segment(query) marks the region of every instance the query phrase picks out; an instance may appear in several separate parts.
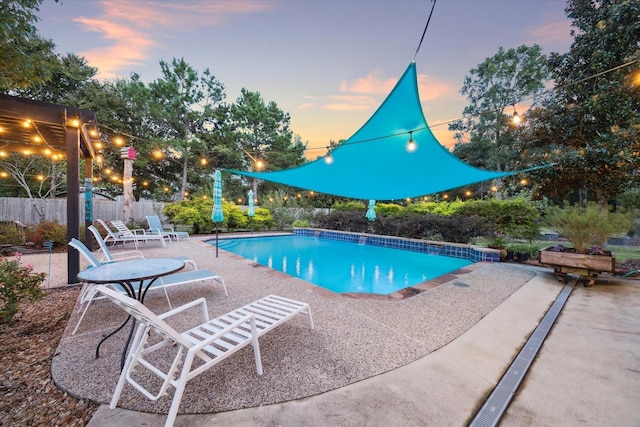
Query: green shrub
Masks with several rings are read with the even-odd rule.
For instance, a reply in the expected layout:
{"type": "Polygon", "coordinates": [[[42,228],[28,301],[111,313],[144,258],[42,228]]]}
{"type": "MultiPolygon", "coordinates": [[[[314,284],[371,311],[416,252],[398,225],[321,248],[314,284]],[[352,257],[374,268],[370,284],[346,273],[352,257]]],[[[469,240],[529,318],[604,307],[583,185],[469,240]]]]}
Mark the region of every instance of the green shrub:
{"type": "MultiPolygon", "coordinates": [[[[318,216],[317,220],[318,224],[318,227],[327,229],[363,233],[369,231],[372,223],[367,219],[364,212],[360,211],[332,211],[331,213],[324,215],[318,216]]],[[[373,223],[379,222],[381,219],[376,219],[373,223]]]]}
{"type": "Polygon", "coordinates": [[[602,210],[595,204],[589,204],[583,207],[575,205],[562,208],[558,207],[552,209],[548,217],[549,223],[555,227],[561,235],[572,243],[577,252],[582,253],[592,246],[598,246],[605,247],[609,236],[616,233],[627,231],[630,227],[631,219],[629,215],[619,212],[610,212],[607,210],[602,210]]]}
{"type": "Polygon", "coordinates": [[[514,255],[521,254],[527,254],[531,258],[535,258],[540,250],[547,244],[543,243],[537,242],[535,243],[508,243],[505,247],[507,251],[513,252],[514,255]]]}
{"type": "Polygon", "coordinates": [[[465,243],[474,236],[484,235],[491,236],[494,226],[490,221],[483,217],[455,215],[449,217],[438,215],[406,214],[395,216],[378,216],[372,223],[366,218],[363,212],[351,211],[334,211],[329,214],[318,217],[318,226],[322,228],[354,232],[372,232],[376,234],[421,239],[465,243]]]}
{"type": "Polygon", "coordinates": [[[376,203],[375,209],[376,215],[385,216],[394,216],[401,215],[405,211],[405,207],[397,204],[389,203],[376,203]]]}
{"type": "Polygon", "coordinates": [[[332,210],[343,211],[359,211],[366,212],[368,207],[365,203],[356,201],[349,201],[345,202],[337,202],[332,205],[332,210]]]}
{"type": "Polygon", "coordinates": [[[227,230],[232,230],[243,229],[247,228],[248,222],[248,216],[240,210],[242,209],[233,203],[225,202],[223,200],[223,211],[227,230]]]}
{"type": "Polygon", "coordinates": [[[268,195],[264,203],[265,197],[262,198],[263,203],[263,207],[269,209],[272,217],[273,224],[279,231],[291,227],[296,218],[295,215],[295,208],[297,208],[297,203],[295,198],[290,198],[287,193],[281,190],[278,190],[273,193],[268,195]]]}
{"type": "Polygon", "coordinates": [[[458,213],[467,202],[457,199],[452,202],[421,202],[408,205],[406,209],[410,212],[420,214],[433,214],[445,216],[450,216],[458,213]]]}
{"type": "Polygon", "coordinates": [[[45,242],[50,240],[54,242],[54,247],[66,247],[67,239],[67,226],[54,221],[43,221],[41,223],[29,226],[25,231],[25,237],[27,242],[32,242],[36,248],[42,248],[44,243],[45,242]]]}
{"type": "Polygon", "coordinates": [[[521,238],[530,240],[539,238],[540,231],[538,222],[539,218],[539,213],[527,200],[520,198],[508,200],[498,200],[494,199],[486,200],[476,200],[467,202],[459,208],[458,213],[466,215],[476,215],[488,218],[491,222],[495,224],[496,231],[503,233],[515,238],[521,238]]]}
{"type": "Polygon", "coordinates": [[[249,221],[249,228],[256,230],[267,230],[273,227],[274,223],[273,218],[269,209],[264,208],[260,207],[261,208],[255,208],[254,215],[249,221]]]}
{"type": "Polygon", "coordinates": [[[4,223],[0,225],[0,244],[8,244],[16,246],[21,245],[25,243],[25,234],[23,230],[14,223],[4,223]]]}
{"type": "Polygon", "coordinates": [[[21,302],[26,299],[34,301],[44,296],[44,292],[39,285],[46,279],[46,273],[33,273],[31,265],[20,265],[20,255],[12,257],[0,257],[0,321],[13,327],[14,321],[14,317],[18,310],[21,302]]]}
{"type": "MultiPolygon", "coordinates": [[[[213,200],[210,198],[202,198],[197,198],[166,204],[163,210],[163,214],[174,224],[185,224],[193,226],[193,232],[197,234],[205,232],[209,232],[214,229],[215,225],[211,219],[213,207],[213,200]]],[[[226,225],[226,216],[224,221],[220,226],[226,225]]],[[[224,211],[224,202],[223,204],[223,213],[224,211]]]]}
{"type": "Polygon", "coordinates": [[[296,228],[309,228],[310,226],[308,221],[306,220],[296,220],[295,222],[294,220],[293,227],[296,228]]]}

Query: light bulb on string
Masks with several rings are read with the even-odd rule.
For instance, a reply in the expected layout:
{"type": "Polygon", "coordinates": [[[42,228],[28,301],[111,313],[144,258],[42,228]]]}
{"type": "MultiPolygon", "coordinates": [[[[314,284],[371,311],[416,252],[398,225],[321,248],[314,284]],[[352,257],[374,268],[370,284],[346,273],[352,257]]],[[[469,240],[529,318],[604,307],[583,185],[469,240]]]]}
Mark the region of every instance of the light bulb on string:
{"type": "Polygon", "coordinates": [[[413,131],[411,131],[409,132],[410,138],[407,144],[406,148],[409,153],[413,153],[417,148],[417,145],[413,139],[412,136],[413,131]]]}
{"type": "Polygon", "coordinates": [[[324,160],[327,165],[329,165],[333,163],[333,157],[332,157],[330,148],[329,148],[326,155],[324,160]]]}
{"type": "Polygon", "coordinates": [[[511,121],[513,125],[517,126],[521,124],[522,120],[521,115],[520,117],[515,109],[515,105],[513,106],[514,110],[511,121]]]}

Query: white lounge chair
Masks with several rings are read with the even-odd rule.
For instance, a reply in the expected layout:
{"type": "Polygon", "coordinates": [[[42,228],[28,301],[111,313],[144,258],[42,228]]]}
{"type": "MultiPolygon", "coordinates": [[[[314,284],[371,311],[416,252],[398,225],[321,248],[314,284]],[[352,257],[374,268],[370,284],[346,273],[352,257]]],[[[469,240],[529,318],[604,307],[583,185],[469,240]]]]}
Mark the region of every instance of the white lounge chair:
{"type": "Polygon", "coordinates": [[[109,222],[117,229],[117,233],[118,237],[123,238],[127,238],[133,240],[137,250],[139,241],[145,243],[150,240],[160,241],[165,248],[166,246],[166,241],[171,242],[171,238],[167,235],[157,234],[149,234],[143,229],[130,229],[120,220],[113,220],[109,222]]]}
{"type": "Polygon", "coordinates": [[[106,222],[100,219],[96,219],[106,231],[107,235],[104,239],[107,244],[111,240],[115,246],[119,243],[123,244],[128,243],[134,243],[137,249],[138,236],[129,234],[122,235],[118,232],[113,230],[106,222]]]}
{"type": "MultiPolygon", "coordinates": [[[[171,310],[172,305],[166,289],[167,287],[207,281],[211,281],[214,286],[216,281],[223,286],[225,297],[229,295],[223,278],[206,269],[204,270],[198,270],[178,272],[158,279],[153,283],[149,289],[153,289],[162,288],[168,304],[171,310]]],[[[78,311],[83,310],[71,335],[75,335],[89,307],[98,297],[95,284],[85,284],[79,297],[80,301],[78,311]]],[[[89,263],[91,267],[97,267],[103,264],[114,262],[113,260],[103,262],[93,255],[83,243],[76,239],[73,239],[67,244],[76,249],[89,263]]],[[[173,257],[195,267],[195,262],[183,256],[173,257]]],[[[120,284],[112,284],[108,286],[119,292],[125,293],[125,289],[120,284]]]]}
{"type": "Polygon", "coordinates": [[[188,233],[183,231],[175,231],[173,227],[167,227],[162,224],[158,215],[146,215],[146,217],[149,227],[148,231],[153,234],[157,234],[166,235],[176,240],[177,242],[181,238],[185,238],[190,241],[190,237],[188,233]]]}
{"type": "Polygon", "coordinates": [[[140,322],[110,404],[111,410],[116,407],[126,382],[129,383],[149,399],[154,401],[165,395],[169,386],[173,386],[175,390],[171,406],[164,426],[173,426],[187,381],[197,376],[251,343],[253,347],[257,374],[262,375],[262,366],[258,338],[299,313],[307,314],[312,330],[314,327],[309,304],[273,295],[268,296],[215,319],[209,319],[205,298],[201,298],[185,305],[158,316],[154,314],[140,302],[103,286],[97,286],[98,290],[140,322]],[[163,320],[168,317],[200,305],[204,323],[180,334],[163,320]],[[168,347],[175,351],[173,362],[166,372],[149,361],[147,355],[168,347]],[[160,378],[162,383],[155,394],[142,385],[134,372],[140,372],[141,368],[145,368],[160,378]],[[156,345],[147,342],[153,332],[160,336],[152,340],[156,345]]]}
{"type": "MultiPolygon", "coordinates": [[[[98,229],[92,225],[88,227],[100,247],[102,257],[99,259],[102,263],[120,261],[127,259],[145,259],[144,254],[138,250],[121,252],[112,253],[107,246],[105,239],[103,239],[98,229]]],[[[197,266],[195,262],[187,256],[178,256],[174,257],[168,257],[168,258],[180,260],[191,267],[192,270],[197,270],[197,266]]]]}

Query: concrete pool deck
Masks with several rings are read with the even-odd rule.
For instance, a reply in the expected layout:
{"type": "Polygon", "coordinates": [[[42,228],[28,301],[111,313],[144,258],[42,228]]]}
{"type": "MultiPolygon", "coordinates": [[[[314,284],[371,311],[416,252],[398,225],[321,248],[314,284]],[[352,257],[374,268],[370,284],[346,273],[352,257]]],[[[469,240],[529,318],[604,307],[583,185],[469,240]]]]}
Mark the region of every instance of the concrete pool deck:
{"type": "MultiPolygon", "coordinates": [[[[211,246],[195,239],[161,248],[142,249],[147,257],[190,255],[201,268],[209,268],[225,277],[230,297],[200,284],[181,291],[169,290],[173,305],[207,294],[211,312],[227,311],[268,292],[310,302],[317,328],[310,332],[304,318],[274,330],[260,340],[265,373],[261,378],[254,373],[250,350],[236,355],[188,385],[180,412],[214,412],[179,416],[175,425],[463,425],[469,422],[562,288],[549,270],[512,265],[481,265],[475,270],[406,300],[394,302],[323,296],[322,292],[290,282],[288,277],[221,252],[217,260],[211,246]]],[[[591,288],[576,288],[504,420],[504,425],[559,425],[585,424],[634,425],[640,418],[636,403],[640,396],[639,293],[636,281],[606,280],[591,288]]],[[[117,359],[123,338],[114,337],[96,362],[91,355],[98,338],[123,318],[100,302],[95,303],[76,336],[68,336],[78,317],[72,316],[53,363],[52,374],[57,384],[71,393],[107,403],[117,380],[117,359]]],[[[103,404],[88,425],[163,425],[165,416],[145,413],[166,410],[171,399],[164,398],[154,406],[129,387],[119,405],[129,409],[111,410],[103,404]]],[[[161,292],[147,301],[159,311],[168,309],[161,292]]]]}

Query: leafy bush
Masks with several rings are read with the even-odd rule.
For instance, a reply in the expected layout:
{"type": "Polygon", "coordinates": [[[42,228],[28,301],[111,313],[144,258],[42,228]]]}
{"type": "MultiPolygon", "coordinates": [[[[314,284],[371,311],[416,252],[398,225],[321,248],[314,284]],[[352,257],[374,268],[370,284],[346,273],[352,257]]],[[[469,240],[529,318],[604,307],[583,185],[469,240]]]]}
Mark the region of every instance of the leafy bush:
{"type": "Polygon", "coordinates": [[[368,206],[364,204],[366,203],[354,201],[348,201],[346,202],[337,202],[332,205],[332,209],[338,211],[359,211],[366,212],[368,206]]]}
{"type": "Polygon", "coordinates": [[[54,247],[66,247],[67,237],[67,226],[54,221],[43,221],[41,223],[29,226],[25,231],[25,237],[27,242],[32,242],[36,248],[42,248],[44,243],[45,242],[50,240],[54,242],[54,247]]]}
{"type": "MultiPolygon", "coordinates": [[[[291,209],[298,207],[295,198],[289,198],[286,192],[278,190],[266,198],[267,202],[263,202],[263,206],[269,209],[271,213],[273,224],[278,230],[283,230],[291,226],[295,220],[295,209],[291,209]]],[[[260,200],[265,200],[265,197],[260,200]]]]}
{"type": "Polygon", "coordinates": [[[390,204],[384,203],[377,203],[375,207],[376,215],[385,216],[394,216],[402,214],[405,210],[405,207],[401,206],[401,205],[389,203],[390,204]]]}
{"type": "Polygon", "coordinates": [[[352,211],[348,212],[340,211],[335,211],[318,218],[318,226],[322,228],[354,232],[372,232],[376,234],[421,239],[465,243],[475,236],[483,235],[491,236],[494,226],[488,219],[480,217],[456,215],[448,217],[439,215],[425,215],[405,213],[397,216],[379,216],[371,223],[362,212],[352,211]]]}
{"type": "Polygon", "coordinates": [[[267,230],[274,226],[274,222],[271,213],[268,209],[260,207],[261,208],[255,208],[253,218],[249,219],[249,227],[254,230],[267,230]]]}
{"type": "Polygon", "coordinates": [[[0,321],[13,327],[14,321],[14,317],[18,310],[21,302],[26,299],[34,301],[44,296],[44,292],[39,285],[46,279],[46,273],[32,273],[32,265],[20,265],[20,255],[17,254],[13,257],[0,257],[0,321]]]}
{"type": "MultiPolygon", "coordinates": [[[[318,227],[328,229],[355,232],[365,232],[369,231],[371,224],[362,211],[334,211],[329,214],[318,216],[317,221],[318,227]]],[[[378,221],[377,218],[374,223],[378,221]]]]}
{"type": "Polygon", "coordinates": [[[508,243],[506,246],[507,251],[513,252],[515,254],[526,254],[530,256],[528,257],[535,258],[537,255],[539,250],[541,250],[547,243],[541,243],[508,243]]]}
{"type": "Polygon", "coordinates": [[[248,216],[244,213],[241,210],[237,205],[223,201],[222,206],[227,230],[242,229],[247,228],[248,224],[248,216]]]}
{"type": "Polygon", "coordinates": [[[619,212],[610,212],[607,210],[602,210],[595,204],[589,204],[583,207],[575,205],[562,208],[558,207],[551,210],[548,221],[558,230],[560,234],[572,243],[576,251],[580,253],[584,253],[592,246],[597,246],[606,247],[606,243],[610,235],[628,230],[630,225],[631,219],[629,215],[619,212]]]}
{"type": "Polygon", "coordinates": [[[410,212],[421,214],[434,214],[444,216],[450,216],[458,213],[467,202],[457,199],[451,202],[421,202],[408,205],[406,209],[410,212]]]}
{"type": "Polygon", "coordinates": [[[522,238],[530,240],[539,238],[540,231],[538,222],[539,218],[539,213],[527,200],[520,198],[519,199],[503,200],[489,199],[491,200],[476,200],[467,202],[460,206],[458,213],[465,215],[475,215],[487,218],[495,225],[497,231],[511,236],[515,238],[522,238]]]}
{"type": "Polygon", "coordinates": [[[309,222],[305,220],[297,220],[293,222],[293,227],[298,228],[309,228],[309,222]]]}
{"type": "Polygon", "coordinates": [[[195,198],[190,200],[184,200],[174,203],[166,204],[163,210],[163,214],[167,216],[172,223],[177,224],[187,224],[193,226],[193,232],[197,234],[210,231],[214,228],[214,224],[211,218],[213,207],[213,199],[195,198]]]}
{"type": "Polygon", "coordinates": [[[24,244],[25,240],[25,234],[22,229],[13,223],[4,223],[0,225],[0,244],[8,244],[16,246],[24,244]]]}

